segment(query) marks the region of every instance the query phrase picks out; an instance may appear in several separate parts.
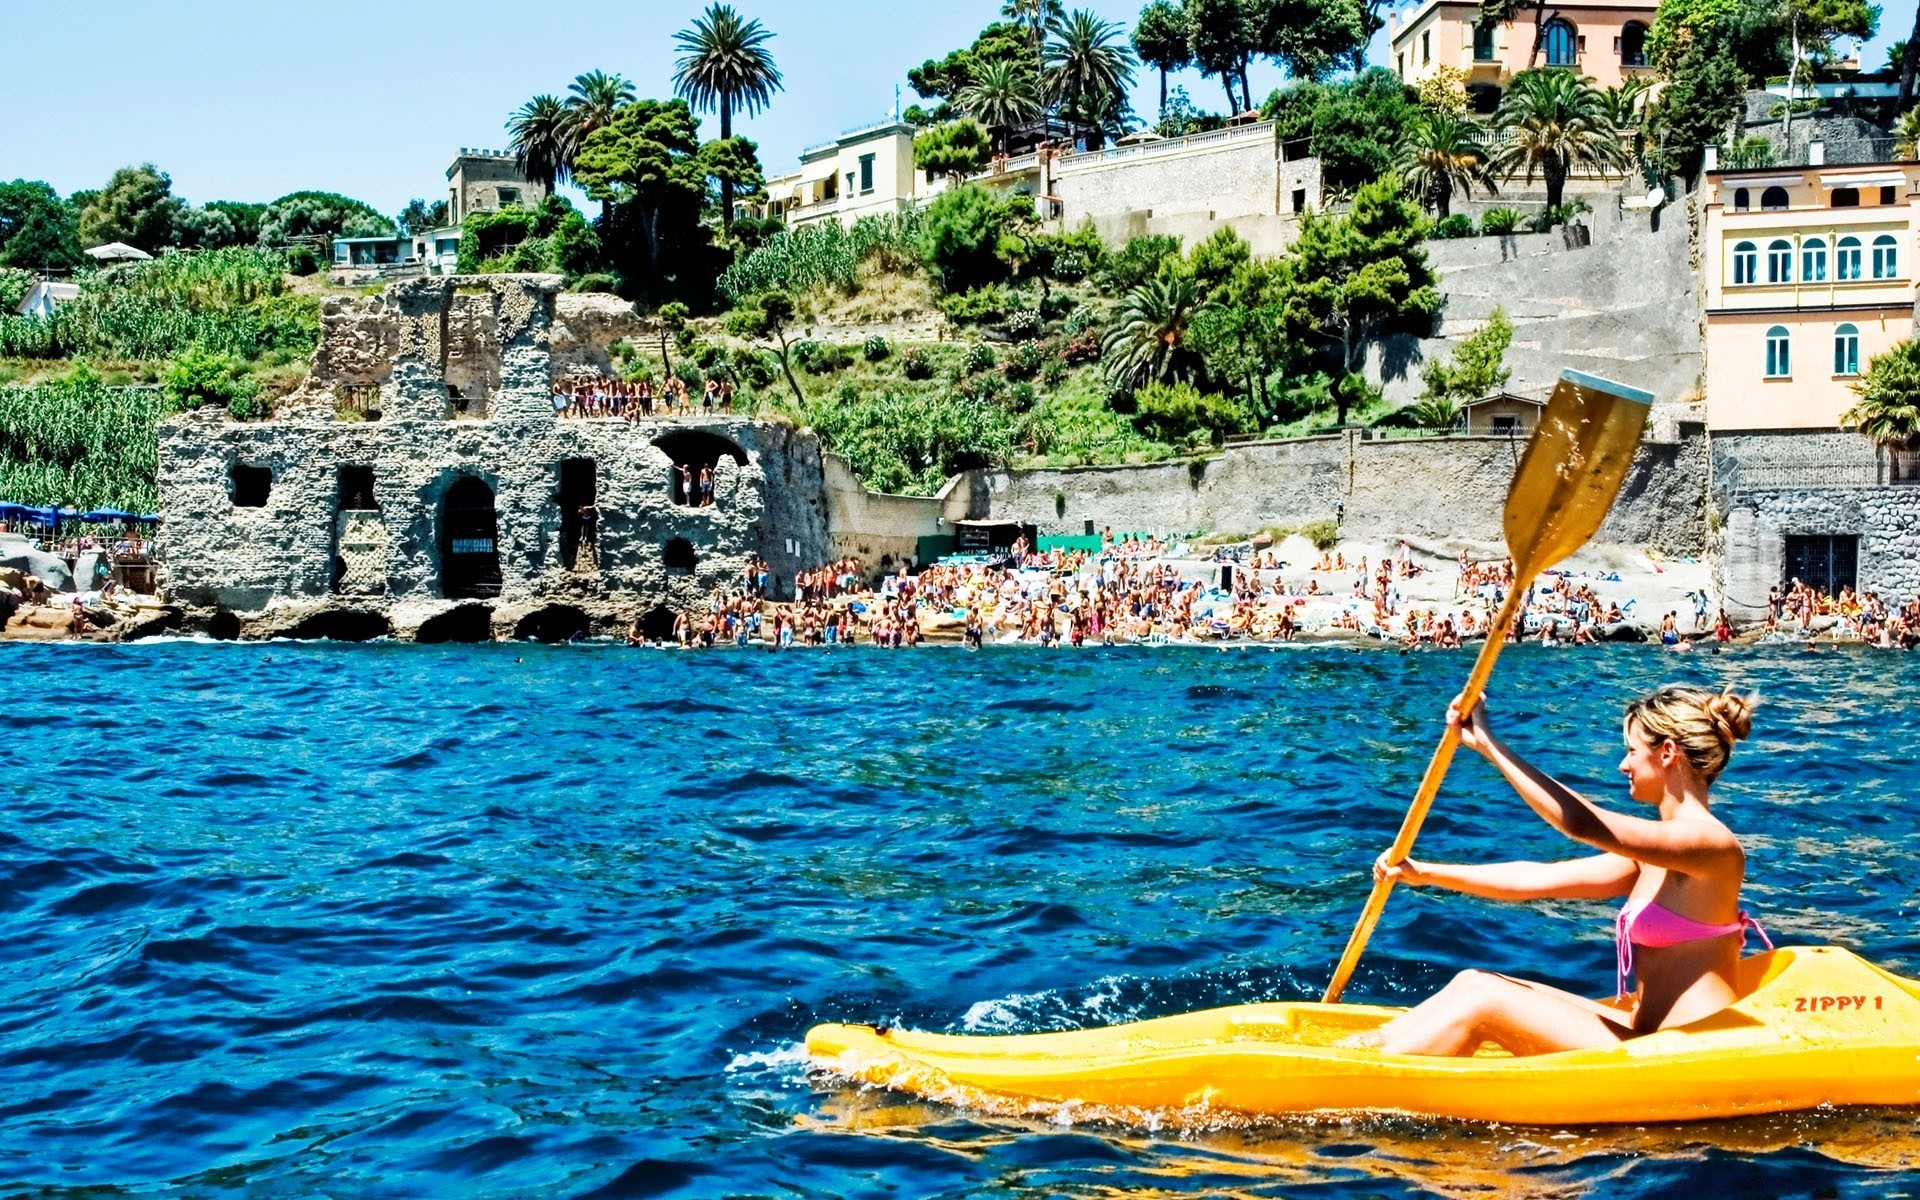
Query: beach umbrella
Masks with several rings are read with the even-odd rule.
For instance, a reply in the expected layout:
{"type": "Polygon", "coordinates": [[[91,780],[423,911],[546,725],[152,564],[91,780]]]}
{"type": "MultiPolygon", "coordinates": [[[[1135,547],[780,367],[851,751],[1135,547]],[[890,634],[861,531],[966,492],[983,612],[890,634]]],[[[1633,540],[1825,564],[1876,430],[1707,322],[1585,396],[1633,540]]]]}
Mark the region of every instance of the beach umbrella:
{"type": "Polygon", "coordinates": [[[127,261],[152,259],[152,255],[133,246],[120,242],[114,242],[86,249],[84,253],[99,261],[127,261]]]}

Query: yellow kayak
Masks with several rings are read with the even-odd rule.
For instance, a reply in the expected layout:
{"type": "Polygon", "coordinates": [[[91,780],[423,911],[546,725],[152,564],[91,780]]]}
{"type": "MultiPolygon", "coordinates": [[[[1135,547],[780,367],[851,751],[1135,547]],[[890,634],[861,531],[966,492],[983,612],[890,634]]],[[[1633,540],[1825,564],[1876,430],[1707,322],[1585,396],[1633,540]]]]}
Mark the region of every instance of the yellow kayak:
{"type": "Polygon", "coordinates": [[[1363,1111],[1524,1124],[1581,1124],[1691,1120],[1839,1105],[1920,1104],[1920,982],[1893,975],[1840,948],[1785,948],[1742,960],[1739,981],[1742,999],[1712,1017],[1606,1047],[1517,1058],[1490,1045],[1470,1059],[1409,1056],[1339,1045],[1405,1010],[1346,1004],[1270,1003],[1230,1007],[1091,1030],[1011,1036],[954,1036],[840,1024],[817,1025],[807,1035],[808,1056],[818,1065],[855,1080],[961,1106],[1006,1113],[1070,1113],[1160,1124],[1212,1124],[1223,1114],[1274,1115],[1363,1111]]]}

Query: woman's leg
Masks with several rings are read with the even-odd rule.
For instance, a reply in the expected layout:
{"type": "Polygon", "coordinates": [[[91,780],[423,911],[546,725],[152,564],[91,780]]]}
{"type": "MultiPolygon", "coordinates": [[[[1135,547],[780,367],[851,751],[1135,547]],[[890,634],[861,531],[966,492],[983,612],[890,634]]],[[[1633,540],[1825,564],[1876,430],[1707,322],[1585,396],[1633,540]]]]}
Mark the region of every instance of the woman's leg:
{"type": "Polygon", "coordinates": [[[1449,1056],[1471,1055],[1483,1042],[1492,1041],[1519,1056],[1614,1044],[1631,1034],[1628,1015],[1558,989],[1487,972],[1470,970],[1461,972],[1437,994],[1377,1031],[1378,1045],[1387,1052],[1449,1056]]]}

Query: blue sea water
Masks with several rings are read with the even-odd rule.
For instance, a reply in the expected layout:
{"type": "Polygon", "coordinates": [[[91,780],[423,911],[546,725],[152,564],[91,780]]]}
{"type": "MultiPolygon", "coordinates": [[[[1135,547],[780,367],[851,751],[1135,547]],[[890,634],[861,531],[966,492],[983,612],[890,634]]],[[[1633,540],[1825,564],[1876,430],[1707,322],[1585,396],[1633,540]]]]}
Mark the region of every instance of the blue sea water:
{"type": "MultiPolygon", "coordinates": [[[[830,1019],[982,1032],[1064,1029],[1255,1000],[1317,997],[1359,911],[1370,861],[1391,839],[1469,659],[1338,648],[673,652],[604,647],[209,644],[8,647],[7,764],[0,787],[0,1194],[11,1196],[904,1196],[1567,1197],[1920,1195],[1920,1128],[1914,1112],[1825,1112],[1675,1127],[1532,1129],[1375,1118],[1227,1124],[1197,1131],[997,1119],[810,1077],[798,1045],[808,1025],[830,1019]]],[[[1842,944],[1901,973],[1917,974],[1916,658],[1883,654],[1753,651],[1683,658],[1640,647],[1574,651],[1518,646],[1501,659],[1492,707],[1503,734],[1573,784],[1617,801],[1620,705],[1671,677],[1758,689],[1766,704],[1718,794],[1750,854],[1747,903],[1781,942],[1842,944]]],[[[1411,1003],[1464,966],[1486,966],[1600,994],[1613,982],[1608,908],[1584,904],[1508,906],[1401,890],[1375,935],[1348,998],[1411,1003]]],[[[1570,850],[1479,762],[1461,760],[1428,821],[1420,853],[1449,860],[1557,856],[1570,850]]]]}

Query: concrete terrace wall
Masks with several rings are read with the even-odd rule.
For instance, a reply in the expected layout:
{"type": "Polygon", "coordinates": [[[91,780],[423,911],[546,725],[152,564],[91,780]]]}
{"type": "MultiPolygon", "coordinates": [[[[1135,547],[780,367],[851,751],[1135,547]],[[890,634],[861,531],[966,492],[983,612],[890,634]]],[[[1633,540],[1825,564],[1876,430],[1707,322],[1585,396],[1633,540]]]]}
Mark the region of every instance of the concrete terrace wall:
{"type": "Polygon", "coordinates": [[[909,558],[919,562],[919,538],[951,532],[954,522],[969,516],[970,491],[965,476],[954,476],[935,498],[869,492],[842,459],[830,453],[821,454],[826,516],[834,559],[851,556],[872,567],[889,566],[909,558]]]}
{"type": "Polygon", "coordinates": [[[1521,392],[1549,388],[1565,368],[1575,368],[1652,391],[1663,405],[1683,400],[1698,389],[1703,368],[1700,295],[1684,205],[1669,205],[1658,213],[1624,212],[1603,197],[1587,217],[1592,244],[1571,247],[1560,232],[1427,242],[1429,261],[1439,276],[1444,305],[1433,338],[1394,337],[1371,353],[1367,372],[1392,401],[1411,401],[1421,390],[1419,366],[1425,359],[1446,355],[1485,323],[1498,305],[1516,325],[1506,363],[1514,372],[1508,388],[1521,392]]]}
{"type": "Polygon", "coordinates": [[[1230,225],[1261,257],[1281,254],[1297,236],[1298,220],[1290,211],[1292,192],[1305,190],[1307,208],[1319,209],[1321,198],[1319,164],[1313,159],[1283,161],[1271,125],[1262,124],[1158,144],[1111,148],[1105,151],[1064,157],[1055,164],[1052,186],[1061,203],[1060,227],[1071,230],[1090,220],[1103,239],[1114,246],[1147,234],[1172,235],[1191,245],[1230,225]]]}
{"type": "MultiPolygon", "coordinates": [[[[1503,539],[1501,522],[1506,493],[1525,443],[1501,436],[1362,440],[1355,433],[1234,447],[1206,460],[1133,466],[974,472],[970,484],[984,516],[1033,522],[1043,534],[1080,534],[1091,521],[1097,529],[1182,534],[1195,530],[1248,532],[1265,525],[1292,527],[1333,518],[1344,501],[1343,534],[1354,537],[1497,543],[1503,539]]],[[[1707,546],[1706,438],[1696,426],[1678,441],[1645,443],[1599,540],[1655,546],[1675,554],[1703,554],[1707,546]]]]}

